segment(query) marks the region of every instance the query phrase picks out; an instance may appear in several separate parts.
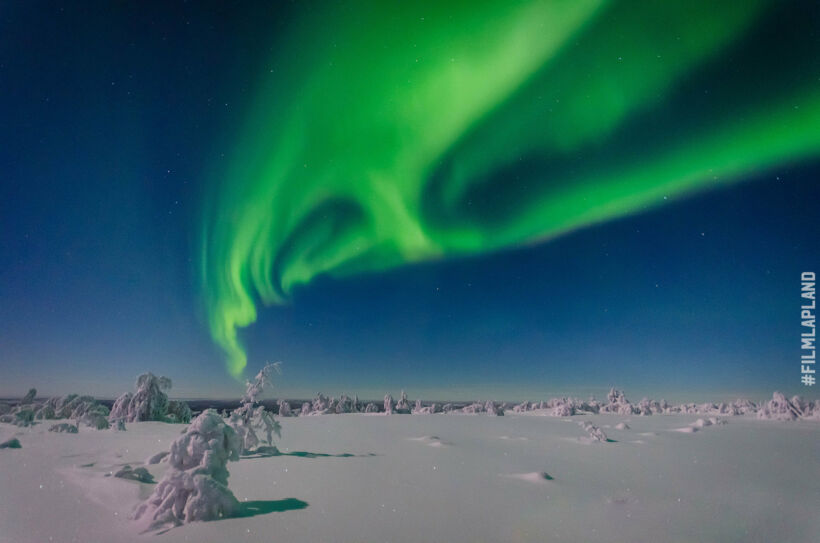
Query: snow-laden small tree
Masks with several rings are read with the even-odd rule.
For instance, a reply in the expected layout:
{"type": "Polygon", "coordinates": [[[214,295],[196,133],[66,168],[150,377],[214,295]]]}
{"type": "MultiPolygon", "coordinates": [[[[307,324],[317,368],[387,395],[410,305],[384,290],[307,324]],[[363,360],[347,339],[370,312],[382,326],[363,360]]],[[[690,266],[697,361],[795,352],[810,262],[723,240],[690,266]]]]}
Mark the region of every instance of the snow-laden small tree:
{"type": "Polygon", "coordinates": [[[278,400],[279,417],[287,417],[294,416],[289,403],[283,399],[278,400]]]}
{"type": "Polygon", "coordinates": [[[274,419],[272,412],[266,410],[264,406],[256,405],[260,400],[266,386],[273,386],[273,375],[280,372],[280,362],[266,364],[258,373],[252,381],[246,381],[246,391],[242,398],[240,407],[234,410],[229,417],[229,424],[241,438],[243,452],[249,451],[261,443],[256,431],[264,431],[267,445],[273,446],[272,436],[274,432],[280,438],[281,425],[274,419]]]}
{"type": "Polygon", "coordinates": [[[384,410],[385,414],[389,415],[394,413],[394,400],[391,394],[386,394],[384,398],[384,410]]]}
{"type": "Polygon", "coordinates": [[[585,421],[577,423],[589,434],[591,441],[604,442],[608,442],[609,440],[605,433],[599,427],[594,425],[588,421],[585,421]]]}
{"type": "Polygon", "coordinates": [[[213,520],[234,515],[239,509],[239,503],[227,486],[229,474],[226,462],[238,460],[242,445],[240,436],[213,410],[206,410],[193,421],[182,436],[173,442],[168,456],[169,468],[148,499],[137,507],[134,518],[145,523],[148,530],[197,521],[213,520]]]}
{"type": "MultiPolygon", "coordinates": [[[[165,391],[171,388],[172,384],[169,378],[155,375],[149,372],[138,376],[136,384],[137,391],[133,394],[126,393],[119,397],[113,404],[109,418],[112,423],[120,419],[126,422],[151,421],[167,421],[169,414],[169,400],[165,391]]],[[[174,402],[172,415],[174,422],[188,422],[179,419],[181,414],[183,419],[187,416],[190,421],[190,410],[186,411],[182,406],[174,402]]]]}
{"type": "Polygon", "coordinates": [[[411,412],[411,408],[405,391],[401,389],[400,397],[398,401],[395,406],[395,413],[407,414],[411,412]]]}

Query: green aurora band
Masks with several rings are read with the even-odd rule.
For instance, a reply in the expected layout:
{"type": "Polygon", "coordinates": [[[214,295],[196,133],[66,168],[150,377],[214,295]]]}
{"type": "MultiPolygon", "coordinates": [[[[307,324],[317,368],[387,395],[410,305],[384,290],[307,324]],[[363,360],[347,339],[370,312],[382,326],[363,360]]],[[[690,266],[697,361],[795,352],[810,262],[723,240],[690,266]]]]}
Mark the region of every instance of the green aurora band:
{"type": "Polygon", "coordinates": [[[211,335],[226,352],[229,374],[241,378],[248,359],[237,332],[257,320],[257,304],[284,304],[295,288],[322,274],[338,277],[446,257],[469,255],[543,241],[582,227],[639,212],[683,196],[749,178],[779,164],[814,158],[820,151],[820,99],[816,29],[779,5],[762,1],[714,2],[683,1],[628,3],[581,0],[530,2],[387,2],[380,0],[321,4],[295,16],[286,33],[272,38],[275,54],[256,90],[232,157],[205,204],[202,233],[201,278],[211,335]],[[787,17],[794,31],[784,36],[771,21],[787,17]]]}

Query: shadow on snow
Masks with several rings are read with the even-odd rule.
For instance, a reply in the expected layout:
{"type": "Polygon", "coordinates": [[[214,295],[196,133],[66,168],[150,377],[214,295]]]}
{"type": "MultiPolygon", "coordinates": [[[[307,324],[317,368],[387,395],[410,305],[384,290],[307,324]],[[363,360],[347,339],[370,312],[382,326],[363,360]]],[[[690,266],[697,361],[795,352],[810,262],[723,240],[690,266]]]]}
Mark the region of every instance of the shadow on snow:
{"type": "Polygon", "coordinates": [[[308,507],[309,503],[295,498],[287,498],[278,500],[259,500],[243,502],[240,503],[240,510],[231,518],[244,518],[267,514],[275,512],[281,512],[304,509],[308,507]]]}
{"type": "Polygon", "coordinates": [[[289,456],[303,458],[341,458],[364,457],[369,457],[378,456],[374,453],[362,454],[356,454],[346,453],[338,454],[318,453],[303,451],[282,452],[275,447],[264,446],[256,449],[241,457],[243,459],[247,459],[264,458],[282,456],[289,456]]]}

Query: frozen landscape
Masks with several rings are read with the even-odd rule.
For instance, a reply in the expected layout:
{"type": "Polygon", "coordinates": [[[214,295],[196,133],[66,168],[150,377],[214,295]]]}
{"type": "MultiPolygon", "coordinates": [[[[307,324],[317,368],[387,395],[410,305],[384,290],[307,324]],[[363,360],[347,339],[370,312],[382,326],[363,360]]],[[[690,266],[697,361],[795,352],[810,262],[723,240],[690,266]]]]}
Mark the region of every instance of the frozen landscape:
{"type": "MultiPolygon", "coordinates": [[[[818,501],[820,425],[816,403],[776,395],[768,402],[671,406],[647,400],[634,405],[614,389],[603,402],[559,399],[508,406],[490,401],[449,408],[447,414],[432,405],[387,397],[382,407],[349,399],[342,401],[320,396],[302,408],[278,417],[257,403],[263,389],[250,384],[239,408],[228,414],[206,409],[189,424],[147,420],[143,418],[178,418],[179,406],[169,416],[162,378],[145,375],[137,382],[142,403],[117,401],[107,429],[88,413],[102,413],[106,407],[87,401],[78,413],[46,411],[47,418],[17,414],[65,403],[27,398],[24,405],[3,406],[0,442],[13,444],[0,452],[0,540],[4,543],[118,541],[400,542],[445,541],[454,543],[487,541],[813,542],[820,540],[818,501]]],[[[279,402],[278,412],[288,413],[289,402],[279,402]]]]}
{"type": "Polygon", "coordinates": [[[19,1],[0,5],[0,543],[820,543],[820,395],[816,394],[817,287],[820,184],[820,1],[709,2],[360,0],[193,2],[19,1]]]}

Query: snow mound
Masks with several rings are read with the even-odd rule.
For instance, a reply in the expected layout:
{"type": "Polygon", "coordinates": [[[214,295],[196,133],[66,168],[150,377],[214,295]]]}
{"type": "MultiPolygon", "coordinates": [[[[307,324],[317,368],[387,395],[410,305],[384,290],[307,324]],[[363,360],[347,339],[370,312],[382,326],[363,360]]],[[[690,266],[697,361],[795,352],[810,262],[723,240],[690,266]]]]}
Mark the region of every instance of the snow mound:
{"type": "Polygon", "coordinates": [[[227,467],[227,461],[237,461],[242,448],[241,437],[213,410],[206,410],[195,419],[181,436],[172,444],[169,456],[169,468],[149,498],[135,509],[134,518],[145,523],[148,530],[191,522],[213,520],[233,515],[239,510],[239,503],[227,486],[229,474],[227,467]]]}
{"type": "Polygon", "coordinates": [[[121,469],[114,473],[114,477],[137,481],[143,483],[147,483],[151,484],[155,483],[154,478],[146,468],[142,467],[133,468],[129,465],[125,465],[121,469]]]}
{"type": "Polygon", "coordinates": [[[421,442],[425,444],[430,447],[439,448],[451,445],[451,443],[447,442],[441,440],[438,436],[433,435],[431,436],[424,436],[412,438],[406,438],[411,441],[421,442]]]}
{"type": "Polygon", "coordinates": [[[155,454],[148,458],[145,462],[148,465],[154,465],[168,459],[167,458],[170,452],[166,451],[162,451],[155,454]]]}
{"type": "Polygon", "coordinates": [[[528,472],[530,473],[511,474],[506,476],[507,477],[531,483],[538,484],[542,484],[555,479],[546,472],[528,472]]]}
{"type": "Polygon", "coordinates": [[[685,427],[678,428],[671,430],[673,431],[681,433],[694,433],[698,431],[698,428],[695,426],[687,426],[685,427]]]}
{"type": "Polygon", "coordinates": [[[620,430],[628,430],[630,429],[629,425],[624,422],[622,422],[615,425],[615,429],[620,430]]]}

